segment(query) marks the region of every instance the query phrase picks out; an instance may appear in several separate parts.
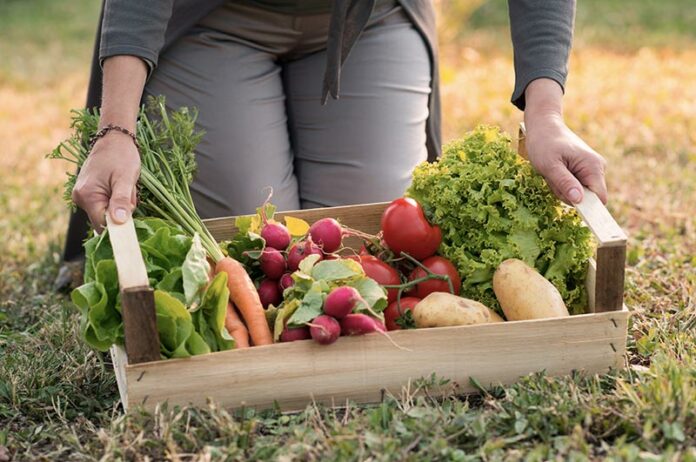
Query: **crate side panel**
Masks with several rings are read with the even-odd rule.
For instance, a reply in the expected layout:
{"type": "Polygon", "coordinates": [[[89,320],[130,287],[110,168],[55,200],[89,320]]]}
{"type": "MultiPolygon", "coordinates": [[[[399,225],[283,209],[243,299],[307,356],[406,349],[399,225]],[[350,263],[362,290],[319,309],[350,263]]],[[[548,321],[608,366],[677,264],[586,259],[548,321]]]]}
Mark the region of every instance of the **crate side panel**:
{"type": "MultiPolygon", "coordinates": [[[[368,233],[376,234],[379,230],[381,214],[389,203],[377,203],[373,204],[366,204],[335,207],[279,212],[276,215],[276,219],[280,220],[285,216],[290,216],[303,219],[311,224],[319,219],[326,217],[331,217],[337,219],[345,226],[359,230],[368,233]]],[[[211,232],[214,238],[218,240],[231,239],[236,231],[235,222],[235,217],[215,218],[203,221],[211,232]]]]}
{"type": "Polygon", "coordinates": [[[128,410],[128,398],[127,379],[126,368],[128,363],[126,351],[121,345],[113,345],[110,349],[111,356],[117,383],[120,398],[123,406],[126,411],[128,410]]]}
{"type": "Polygon", "coordinates": [[[184,359],[127,366],[130,405],[141,403],[148,408],[167,400],[172,404],[205,404],[208,396],[227,407],[251,406],[268,407],[277,402],[283,410],[301,409],[313,399],[322,402],[344,403],[347,399],[359,402],[378,402],[383,390],[396,394],[411,380],[436,374],[457,381],[462,392],[473,392],[468,377],[474,377],[482,384],[509,384],[527,373],[544,370],[551,375],[567,374],[575,369],[595,373],[621,366],[625,337],[626,315],[619,311],[613,315],[585,315],[569,318],[399,332],[392,333],[392,338],[402,349],[397,348],[381,335],[345,338],[330,346],[320,346],[310,341],[279,344],[245,350],[223,352],[184,359]]]}

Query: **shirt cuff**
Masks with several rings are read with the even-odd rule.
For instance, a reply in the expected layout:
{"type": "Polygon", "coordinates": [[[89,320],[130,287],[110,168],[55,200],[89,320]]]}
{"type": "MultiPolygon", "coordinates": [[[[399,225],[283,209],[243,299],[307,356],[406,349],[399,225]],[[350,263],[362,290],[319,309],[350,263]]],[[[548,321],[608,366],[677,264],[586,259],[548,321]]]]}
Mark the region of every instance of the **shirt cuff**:
{"type": "Polygon", "coordinates": [[[512,104],[524,111],[526,106],[525,91],[528,85],[533,81],[540,78],[547,78],[555,81],[560,85],[563,92],[565,92],[566,75],[553,69],[539,69],[521,77],[516,78],[515,88],[512,95],[511,100],[512,104]]]}

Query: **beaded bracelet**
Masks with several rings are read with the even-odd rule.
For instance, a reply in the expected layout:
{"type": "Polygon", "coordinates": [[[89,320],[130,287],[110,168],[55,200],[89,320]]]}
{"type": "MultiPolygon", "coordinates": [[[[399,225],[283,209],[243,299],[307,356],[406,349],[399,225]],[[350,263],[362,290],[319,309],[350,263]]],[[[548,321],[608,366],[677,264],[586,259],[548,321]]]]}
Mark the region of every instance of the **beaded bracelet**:
{"type": "Polygon", "coordinates": [[[135,134],[129,130],[119,126],[111,124],[108,124],[93,135],[90,139],[89,144],[90,148],[93,147],[97,140],[104,137],[110,131],[114,130],[129,136],[133,141],[137,149],[139,149],[139,145],[135,134]]]}

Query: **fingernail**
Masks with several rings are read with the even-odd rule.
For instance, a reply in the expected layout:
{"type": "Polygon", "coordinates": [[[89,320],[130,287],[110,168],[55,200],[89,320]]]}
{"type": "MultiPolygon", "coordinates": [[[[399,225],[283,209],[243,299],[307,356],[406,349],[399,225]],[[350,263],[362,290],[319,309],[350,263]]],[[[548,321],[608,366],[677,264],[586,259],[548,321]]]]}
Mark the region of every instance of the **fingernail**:
{"type": "Polygon", "coordinates": [[[127,221],[128,213],[125,209],[121,208],[117,208],[114,213],[114,216],[117,221],[123,222],[127,221]]]}
{"type": "Polygon", "coordinates": [[[574,204],[576,204],[580,202],[582,198],[582,194],[581,193],[577,188],[574,188],[568,191],[568,199],[574,204]]]}

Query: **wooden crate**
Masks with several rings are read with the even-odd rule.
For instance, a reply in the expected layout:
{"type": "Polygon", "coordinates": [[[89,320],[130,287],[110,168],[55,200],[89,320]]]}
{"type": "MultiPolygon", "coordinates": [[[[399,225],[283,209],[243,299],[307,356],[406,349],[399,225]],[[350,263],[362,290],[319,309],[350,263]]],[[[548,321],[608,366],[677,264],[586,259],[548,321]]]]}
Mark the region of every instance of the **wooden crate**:
{"type": "MultiPolygon", "coordinates": [[[[584,201],[576,207],[598,240],[596,263],[590,262],[587,278],[591,313],[562,318],[391,332],[391,337],[400,349],[382,335],[375,334],[358,337],[341,337],[333,345],[321,346],[311,340],[219,352],[182,359],[159,360],[154,311],[142,309],[151,302],[152,292],[147,286],[147,278],[132,224],[109,225],[122,291],[126,349],[115,347],[112,352],[118,385],[124,407],[140,405],[152,410],[157,403],[168,401],[170,405],[204,404],[209,397],[225,407],[237,408],[243,406],[265,408],[277,405],[284,411],[300,410],[313,401],[341,406],[348,400],[360,403],[378,402],[386,392],[397,395],[414,380],[434,374],[455,381],[462,393],[475,392],[470,377],[484,385],[509,384],[531,372],[544,371],[553,377],[577,371],[599,373],[623,366],[627,332],[628,312],[622,302],[626,236],[594,194],[586,190],[584,201]]],[[[330,215],[350,227],[373,233],[378,231],[380,216],[387,203],[381,203],[279,213],[312,221],[330,215]]],[[[217,240],[230,238],[235,231],[233,217],[205,221],[217,240]]]]}

